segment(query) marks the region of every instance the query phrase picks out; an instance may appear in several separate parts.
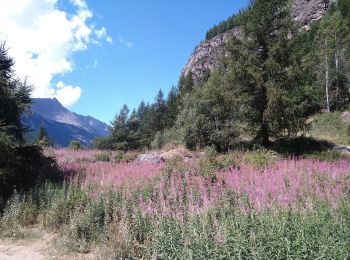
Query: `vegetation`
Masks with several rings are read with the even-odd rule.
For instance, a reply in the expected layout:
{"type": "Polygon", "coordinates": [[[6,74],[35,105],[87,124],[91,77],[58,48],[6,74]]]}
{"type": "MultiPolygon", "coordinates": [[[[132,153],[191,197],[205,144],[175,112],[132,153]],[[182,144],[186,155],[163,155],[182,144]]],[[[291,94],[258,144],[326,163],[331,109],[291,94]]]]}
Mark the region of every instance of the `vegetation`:
{"type": "Polygon", "coordinates": [[[69,145],[69,148],[75,150],[79,150],[83,148],[83,145],[77,140],[72,140],[69,145]]]}
{"type": "Polygon", "coordinates": [[[333,143],[350,144],[350,127],[347,113],[341,113],[349,106],[349,42],[350,8],[349,1],[341,0],[334,4],[325,18],[307,32],[302,32],[292,20],[287,0],[254,0],[245,11],[209,31],[207,37],[212,37],[239,24],[244,37],[231,39],[219,69],[206,75],[200,82],[195,82],[191,74],[181,76],[177,87],[173,87],[166,99],[161,89],[152,104],[141,103],[133,112],[125,104],[114,119],[110,136],[94,140],[94,150],[83,149],[79,141],[72,141],[68,149],[53,149],[44,128],[39,131],[38,146],[27,145],[22,138],[26,128],[20,122],[21,114],[28,109],[30,102],[30,87],[16,78],[4,44],[0,44],[0,237],[23,237],[23,230],[39,228],[58,234],[57,242],[70,251],[84,253],[92,252],[97,258],[112,259],[350,259],[350,185],[349,156],[331,150],[333,143]],[[137,150],[152,148],[159,149],[170,143],[183,144],[192,149],[198,149],[198,155],[190,159],[178,154],[155,163],[137,161],[137,150]],[[333,113],[320,113],[324,109],[333,113]]]}
{"type": "Polygon", "coordinates": [[[27,145],[24,141],[23,137],[25,129],[21,122],[21,114],[29,109],[30,101],[30,87],[23,82],[16,78],[13,69],[14,62],[7,54],[7,50],[4,43],[0,43],[0,213],[2,210],[3,204],[9,196],[15,192],[19,192],[27,190],[36,185],[41,183],[47,179],[58,179],[59,177],[57,166],[53,159],[44,157],[39,146],[27,145]]]}
{"type": "Polygon", "coordinates": [[[320,140],[326,140],[338,144],[346,145],[350,145],[350,139],[347,130],[350,124],[350,117],[347,119],[348,112],[343,113],[339,112],[335,112],[331,113],[328,113],[315,115],[313,119],[313,126],[310,132],[310,135],[320,140]]]}
{"type": "Polygon", "coordinates": [[[227,53],[222,59],[221,66],[216,71],[209,73],[196,83],[191,74],[181,76],[177,87],[172,88],[166,101],[161,90],[151,105],[142,102],[137,110],[130,114],[126,104],[112,122],[113,128],[111,136],[106,139],[95,140],[95,148],[101,149],[126,150],[160,148],[167,143],[183,144],[192,149],[202,149],[207,146],[213,147],[220,152],[226,152],[240,146],[242,142],[249,142],[270,148],[273,142],[288,141],[308,132],[312,126],[308,118],[324,110],[331,111],[342,111],[348,108],[350,100],[349,85],[350,47],[349,14],[345,11],[348,7],[347,1],[340,0],[333,4],[325,18],[316,24],[308,31],[303,31],[291,18],[289,0],[280,1],[274,0],[265,1],[257,0],[251,2],[248,8],[224,22],[209,34],[214,35],[226,29],[239,24],[243,37],[234,37],[228,42],[227,53]]]}
{"type": "MultiPolygon", "coordinates": [[[[332,162],[321,162],[310,160],[283,160],[277,161],[267,168],[255,167],[255,158],[252,165],[242,161],[235,167],[214,170],[208,175],[197,168],[196,163],[185,163],[179,158],[174,158],[165,164],[133,163],[121,163],[116,165],[111,162],[94,163],[94,152],[86,150],[77,151],[52,149],[47,152],[55,154],[62,168],[78,171],[84,171],[84,176],[77,176],[61,185],[46,184],[22,195],[16,194],[8,202],[4,212],[0,217],[0,235],[8,237],[21,237],[28,227],[42,228],[60,234],[55,243],[70,252],[90,253],[98,258],[109,259],[151,259],[166,259],[170,258],[183,259],[194,258],[198,259],[243,258],[273,259],[278,258],[307,259],[319,257],[349,259],[350,234],[349,187],[348,159],[332,162]]],[[[207,148],[206,153],[207,166],[217,166],[218,158],[214,149],[207,148]]],[[[260,151],[251,157],[256,158],[267,152],[260,151]]]]}
{"type": "Polygon", "coordinates": [[[54,142],[53,141],[48,135],[44,127],[40,127],[38,134],[37,141],[36,141],[39,146],[46,147],[52,147],[54,146],[54,142]]]}
{"type": "Polygon", "coordinates": [[[206,36],[206,40],[208,40],[218,35],[226,32],[240,25],[240,19],[241,11],[239,14],[235,15],[233,15],[226,20],[221,22],[217,25],[216,25],[207,31],[206,36]]]}

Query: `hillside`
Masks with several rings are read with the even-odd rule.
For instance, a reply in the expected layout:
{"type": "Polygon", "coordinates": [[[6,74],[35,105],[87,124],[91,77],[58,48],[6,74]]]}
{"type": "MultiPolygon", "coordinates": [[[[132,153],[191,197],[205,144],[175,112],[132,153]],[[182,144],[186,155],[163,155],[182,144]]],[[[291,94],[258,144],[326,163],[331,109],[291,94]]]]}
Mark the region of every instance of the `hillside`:
{"type": "MultiPolygon", "coordinates": [[[[219,67],[221,57],[225,52],[229,38],[232,36],[241,37],[241,31],[238,26],[223,33],[217,35],[207,40],[203,41],[197,46],[183,69],[182,73],[186,76],[191,72],[195,82],[199,82],[203,77],[207,71],[212,72],[219,67]]],[[[322,18],[325,14],[330,5],[330,0],[292,0],[291,6],[293,19],[301,24],[301,27],[306,30],[309,30],[311,25],[322,18]]]]}
{"type": "Polygon", "coordinates": [[[61,105],[57,99],[40,98],[32,99],[31,113],[24,116],[23,118],[24,124],[32,130],[31,136],[35,135],[41,126],[45,128],[49,136],[57,145],[65,147],[68,146],[71,140],[78,140],[83,144],[89,146],[96,137],[109,135],[109,126],[106,124],[92,117],[79,115],[70,111],[61,105]]]}

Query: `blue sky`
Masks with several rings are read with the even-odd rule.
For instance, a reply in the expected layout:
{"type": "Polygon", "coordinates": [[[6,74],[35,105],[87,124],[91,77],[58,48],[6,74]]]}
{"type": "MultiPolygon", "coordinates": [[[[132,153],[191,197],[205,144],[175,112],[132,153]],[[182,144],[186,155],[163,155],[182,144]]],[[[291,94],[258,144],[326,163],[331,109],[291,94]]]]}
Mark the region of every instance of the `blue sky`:
{"type": "MultiPolygon", "coordinates": [[[[38,82],[37,85],[43,84],[41,90],[36,92],[36,96],[59,95],[60,89],[68,89],[64,92],[65,97],[77,95],[76,99],[69,103],[69,109],[80,114],[93,116],[107,123],[112,120],[115,114],[125,102],[131,108],[137,107],[141,100],[152,102],[160,87],[166,94],[172,85],[176,85],[182,69],[197,44],[204,39],[207,30],[247,5],[248,0],[229,1],[225,0],[181,0],[175,1],[153,0],[105,0],[101,1],[83,0],[33,0],[34,2],[47,1],[55,1],[55,6],[47,4],[41,6],[43,16],[46,8],[51,10],[48,16],[58,10],[66,15],[66,20],[79,27],[64,44],[60,43],[59,51],[67,49],[67,41],[71,44],[74,37],[76,47],[62,53],[65,59],[60,60],[52,55],[52,60],[59,62],[59,67],[52,66],[47,82],[38,82]],[[79,40],[76,39],[77,31],[81,31],[79,40]],[[81,21],[80,25],[76,25],[75,20],[81,21]]],[[[17,48],[16,38],[11,38],[11,34],[7,32],[7,38],[12,39],[13,45],[17,48]]],[[[11,17],[7,19],[12,21],[20,30],[16,18],[11,17]]],[[[40,50],[33,52],[32,60],[41,54],[40,50]]],[[[64,22],[57,22],[57,35],[64,22]]],[[[22,56],[13,52],[20,62],[22,56]]],[[[49,47],[45,47],[44,53],[48,53],[49,47]]],[[[23,10],[23,17],[28,16],[23,10]]],[[[52,38],[56,38],[54,30],[52,38]]],[[[52,43],[47,46],[57,46],[52,43]]],[[[28,64],[21,66],[28,68],[28,64]]],[[[31,73],[26,71],[26,75],[31,73]]],[[[2,2],[9,0],[0,0],[2,2]]]]}

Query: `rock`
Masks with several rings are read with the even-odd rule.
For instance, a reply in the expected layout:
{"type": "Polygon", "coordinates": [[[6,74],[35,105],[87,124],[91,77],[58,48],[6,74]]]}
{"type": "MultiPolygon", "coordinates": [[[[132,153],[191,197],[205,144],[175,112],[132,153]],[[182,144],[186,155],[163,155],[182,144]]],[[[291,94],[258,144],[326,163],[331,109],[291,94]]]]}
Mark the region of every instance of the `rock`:
{"type": "Polygon", "coordinates": [[[332,149],[335,151],[337,151],[341,153],[350,155],[350,146],[346,146],[344,145],[342,146],[337,146],[332,149]]]}
{"type": "Polygon", "coordinates": [[[157,163],[161,163],[165,162],[164,158],[161,157],[159,153],[148,153],[146,154],[142,154],[137,157],[136,161],[142,162],[157,163]]]}
{"type": "Polygon", "coordinates": [[[191,152],[184,148],[177,148],[164,152],[153,152],[139,155],[136,160],[140,162],[161,163],[165,162],[170,159],[175,157],[179,157],[183,159],[186,163],[187,162],[194,160],[194,156],[191,152]]]}
{"type": "Polygon", "coordinates": [[[341,118],[342,122],[345,123],[350,123],[350,111],[346,111],[342,113],[341,118]]]}
{"type": "MultiPolygon", "coordinates": [[[[226,48],[228,40],[232,35],[239,38],[243,37],[242,33],[239,27],[237,27],[227,32],[218,35],[208,40],[202,41],[195,49],[182,72],[186,77],[191,72],[195,83],[198,84],[207,72],[212,72],[219,67],[220,62],[222,55],[226,55],[226,48]]],[[[300,23],[303,29],[308,30],[313,23],[321,19],[325,14],[330,4],[333,0],[291,0],[292,6],[292,16],[294,20],[300,23]]]]}

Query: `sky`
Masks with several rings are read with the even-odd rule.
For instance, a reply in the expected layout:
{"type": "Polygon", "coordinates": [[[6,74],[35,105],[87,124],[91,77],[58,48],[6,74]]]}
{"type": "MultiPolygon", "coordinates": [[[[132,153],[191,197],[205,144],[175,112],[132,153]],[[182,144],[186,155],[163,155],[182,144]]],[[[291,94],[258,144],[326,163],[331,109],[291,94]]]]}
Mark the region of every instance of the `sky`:
{"type": "Polygon", "coordinates": [[[136,108],[141,101],[152,102],[158,91],[162,89],[166,95],[172,86],[177,84],[182,70],[194,49],[205,37],[206,31],[216,24],[247,6],[249,0],[180,0],[174,1],[166,0],[0,0],[0,41],[6,41],[10,56],[14,58],[16,75],[33,86],[32,97],[51,98],[55,97],[66,107],[72,111],[84,115],[89,115],[108,123],[125,103],[132,109],[136,108]]]}

